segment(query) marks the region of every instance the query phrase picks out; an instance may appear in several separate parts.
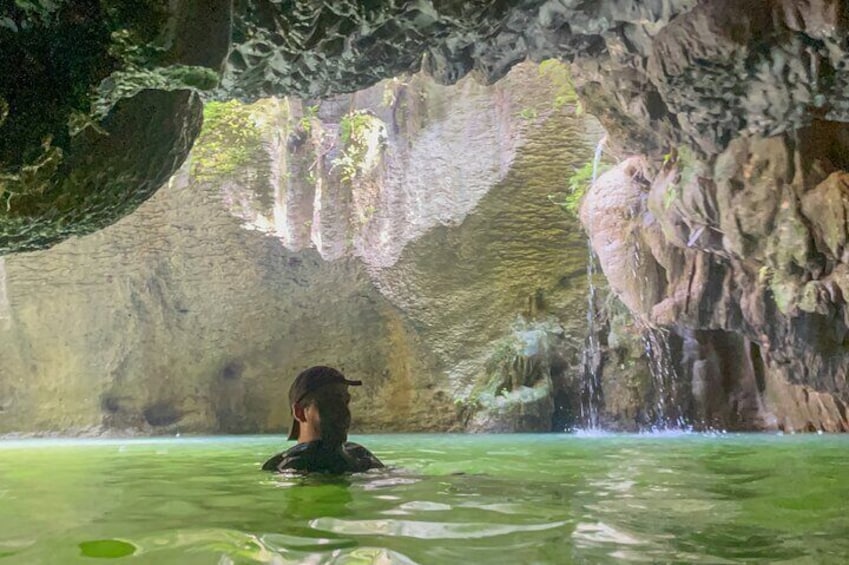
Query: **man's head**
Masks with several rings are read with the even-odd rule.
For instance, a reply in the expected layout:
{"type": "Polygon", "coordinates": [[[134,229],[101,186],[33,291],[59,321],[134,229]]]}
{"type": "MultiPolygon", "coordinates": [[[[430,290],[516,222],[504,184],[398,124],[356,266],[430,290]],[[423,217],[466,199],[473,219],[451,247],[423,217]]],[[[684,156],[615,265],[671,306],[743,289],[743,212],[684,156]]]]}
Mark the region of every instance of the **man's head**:
{"type": "Polygon", "coordinates": [[[350,398],[347,386],[359,386],[363,382],[346,379],[342,373],[330,367],[316,366],[307,369],[298,375],[289,390],[289,401],[294,417],[289,437],[300,442],[318,439],[331,443],[341,443],[347,440],[347,433],[350,425],[351,415],[348,406],[350,398]]]}

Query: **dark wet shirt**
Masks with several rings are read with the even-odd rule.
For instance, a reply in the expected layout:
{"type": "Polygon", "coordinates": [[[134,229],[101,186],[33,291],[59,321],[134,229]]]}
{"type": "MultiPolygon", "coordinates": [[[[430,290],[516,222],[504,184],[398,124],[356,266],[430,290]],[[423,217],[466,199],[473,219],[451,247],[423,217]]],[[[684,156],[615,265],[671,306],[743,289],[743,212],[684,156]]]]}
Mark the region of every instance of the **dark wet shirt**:
{"type": "Polygon", "coordinates": [[[263,464],[262,470],[280,472],[290,470],[296,471],[330,473],[337,474],[353,472],[362,472],[374,468],[380,468],[384,467],[383,463],[364,447],[353,442],[349,442],[331,447],[325,446],[321,439],[310,442],[298,444],[286,451],[275,455],[263,464]]]}

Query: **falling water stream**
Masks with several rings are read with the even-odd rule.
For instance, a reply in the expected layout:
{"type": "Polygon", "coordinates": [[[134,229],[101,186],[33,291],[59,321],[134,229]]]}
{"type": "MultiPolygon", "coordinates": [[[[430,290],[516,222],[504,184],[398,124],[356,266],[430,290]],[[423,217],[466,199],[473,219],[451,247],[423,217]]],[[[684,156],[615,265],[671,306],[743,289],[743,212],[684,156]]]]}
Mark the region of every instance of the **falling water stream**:
{"type": "MultiPolygon", "coordinates": [[[[599,414],[602,403],[602,393],[600,369],[601,363],[601,352],[597,334],[596,313],[597,290],[595,284],[595,255],[592,248],[590,233],[588,234],[587,243],[588,254],[587,267],[588,293],[588,305],[587,312],[588,334],[583,353],[583,382],[581,394],[581,422],[585,429],[596,430],[600,428],[600,421],[599,414]]],[[[593,163],[591,186],[595,184],[606,138],[604,135],[596,147],[593,163]]]]}
{"type": "MultiPolygon", "coordinates": [[[[675,430],[683,430],[689,427],[680,405],[677,386],[679,381],[679,376],[675,367],[669,340],[669,334],[666,330],[646,325],[642,330],[642,336],[645,353],[651,375],[651,399],[649,403],[650,426],[652,431],[675,430]]],[[[639,240],[634,241],[633,259],[631,273],[637,279],[642,256],[639,240]]],[[[648,285],[640,285],[641,291],[645,291],[648,285]]]]}
{"type": "Polygon", "coordinates": [[[688,425],[678,404],[677,384],[679,380],[678,375],[672,360],[672,354],[667,331],[651,328],[646,328],[643,332],[644,347],[652,377],[654,400],[652,423],[652,429],[657,430],[686,429],[688,425]]]}
{"type": "MultiPolygon", "coordinates": [[[[678,404],[677,386],[678,376],[672,360],[672,354],[667,332],[659,329],[647,327],[643,332],[644,348],[652,378],[652,389],[653,405],[651,411],[651,426],[653,430],[687,429],[687,423],[678,404]]],[[[591,234],[588,234],[588,252],[587,269],[588,291],[587,317],[588,331],[582,358],[583,376],[581,391],[581,423],[586,430],[600,430],[600,411],[603,404],[603,393],[601,379],[601,368],[602,364],[596,316],[597,310],[597,288],[595,284],[596,266],[596,259],[591,242],[591,234]]],[[[592,185],[596,182],[606,139],[606,135],[597,144],[594,156],[592,174],[592,185]]],[[[638,247],[634,252],[633,276],[637,278],[640,253],[638,247]]]]}

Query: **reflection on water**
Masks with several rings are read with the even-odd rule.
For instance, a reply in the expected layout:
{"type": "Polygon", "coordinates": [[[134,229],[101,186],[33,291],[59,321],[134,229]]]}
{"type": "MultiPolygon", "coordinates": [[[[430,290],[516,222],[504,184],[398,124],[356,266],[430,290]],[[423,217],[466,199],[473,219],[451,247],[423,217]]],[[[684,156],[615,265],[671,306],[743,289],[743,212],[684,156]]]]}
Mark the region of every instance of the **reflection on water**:
{"type": "Polygon", "coordinates": [[[843,563],[849,551],[848,485],[843,476],[849,462],[849,438],[828,436],[709,436],[690,433],[664,436],[410,436],[376,436],[360,439],[392,467],[350,477],[295,477],[259,473],[259,462],[280,447],[274,438],[84,442],[16,442],[0,444],[0,563],[91,563],[93,557],[135,563],[274,563],[667,563],[843,563]]]}

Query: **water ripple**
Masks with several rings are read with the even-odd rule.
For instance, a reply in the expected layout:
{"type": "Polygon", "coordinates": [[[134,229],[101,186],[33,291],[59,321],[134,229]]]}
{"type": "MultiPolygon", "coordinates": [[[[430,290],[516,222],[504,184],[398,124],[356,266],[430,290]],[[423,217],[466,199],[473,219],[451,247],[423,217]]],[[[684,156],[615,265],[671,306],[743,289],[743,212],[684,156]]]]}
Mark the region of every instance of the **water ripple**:
{"type": "Polygon", "coordinates": [[[475,523],[462,523],[458,524],[407,520],[346,520],[328,517],[312,520],[309,525],[318,530],[348,535],[378,535],[396,537],[405,537],[421,539],[467,539],[484,538],[524,532],[535,532],[564,527],[569,521],[562,521],[542,524],[522,525],[475,523]]]}

